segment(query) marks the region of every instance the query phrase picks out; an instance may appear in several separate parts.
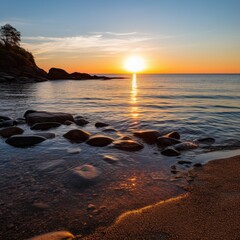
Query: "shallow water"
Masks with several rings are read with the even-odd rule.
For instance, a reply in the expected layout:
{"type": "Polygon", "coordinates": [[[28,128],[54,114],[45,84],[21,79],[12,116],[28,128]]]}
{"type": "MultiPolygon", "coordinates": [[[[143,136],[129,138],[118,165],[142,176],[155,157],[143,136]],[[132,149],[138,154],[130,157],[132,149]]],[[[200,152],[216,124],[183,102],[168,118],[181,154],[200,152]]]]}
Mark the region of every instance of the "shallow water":
{"type": "MultiPolygon", "coordinates": [[[[193,140],[200,137],[212,136],[217,140],[212,146],[184,152],[178,157],[166,157],[161,154],[157,146],[144,144],[144,149],[138,152],[130,153],[115,149],[110,146],[102,148],[92,147],[85,144],[72,144],[61,136],[77,126],[62,126],[48,132],[55,132],[57,137],[30,148],[23,149],[13,148],[0,139],[0,189],[3,194],[1,202],[3,209],[0,213],[4,214],[2,232],[8,231],[14,235],[15,229],[7,227],[12,224],[18,226],[18,230],[26,237],[49,230],[64,229],[69,229],[76,233],[92,231],[95,226],[108,224],[119,214],[126,210],[137,208],[177,194],[183,190],[179,187],[182,183],[180,178],[175,178],[171,171],[171,165],[176,165],[178,170],[185,171],[192,165],[178,165],[177,160],[189,160],[194,163],[206,161],[206,155],[201,159],[201,154],[214,151],[240,149],[240,126],[239,122],[240,114],[239,104],[240,100],[240,75],[137,75],[121,80],[98,81],[100,80],[80,81],[63,80],[30,84],[0,84],[0,115],[5,115],[13,118],[21,117],[27,109],[51,111],[60,111],[82,116],[91,122],[84,129],[92,133],[102,133],[102,129],[96,129],[94,125],[96,121],[102,121],[108,123],[119,132],[115,133],[103,133],[117,139],[122,135],[132,136],[132,131],[136,129],[157,129],[163,134],[174,130],[179,132],[183,140],[193,140]],[[95,165],[102,174],[95,185],[73,188],[69,174],[72,168],[86,163],[95,165]],[[86,209],[87,203],[93,203],[98,206],[106,205],[108,209],[96,216],[92,216],[86,209]],[[35,201],[43,202],[50,205],[50,209],[39,213],[29,207],[35,201]],[[114,164],[106,163],[103,158],[104,153],[119,158],[118,162],[114,164]],[[26,225],[29,221],[33,222],[32,227],[26,225]],[[23,224],[17,222],[21,217],[23,224]],[[9,201],[9,195],[13,196],[9,201]]],[[[22,125],[26,133],[30,133],[29,127],[22,125]]],[[[18,235],[9,239],[19,239],[18,235]]]]}

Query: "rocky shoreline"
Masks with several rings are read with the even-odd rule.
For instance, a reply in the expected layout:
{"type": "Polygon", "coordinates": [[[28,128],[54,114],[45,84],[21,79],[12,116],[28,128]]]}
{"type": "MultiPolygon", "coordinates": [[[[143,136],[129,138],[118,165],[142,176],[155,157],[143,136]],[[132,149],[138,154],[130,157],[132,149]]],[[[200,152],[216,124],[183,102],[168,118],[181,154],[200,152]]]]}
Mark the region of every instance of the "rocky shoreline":
{"type": "MultiPolygon", "coordinates": [[[[0,203],[2,207],[1,213],[2,217],[0,233],[6,239],[21,239],[20,236],[24,236],[22,239],[46,232],[60,230],[68,230],[80,239],[79,232],[84,236],[91,233],[100,226],[106,226],[111,224],[115,217],[126,211],[143,206],[183,193],[188,188],[188,184],[193,182],[196,176],[193,171],[183,172],[183,166],[192,169],[196,169],[202,166],[201,162],[184,161],[185,152],[197,148],[214,147],[214,139],[208,137],[186,142],[181,140],[182,136],[177,132],[162,133],[156,130],[137,130],[127,135],[117,130],[107,122],[97,121],[91,122],[90,119],[68,113],[62,113],[28,110],[21,118],[13,119],[7,116],[0,116],[0,133],[2,145],[10,150],[26,154],[29,150],[30,160],[25,161],[24,155],[21,159],[8,157],[7,166],[0,171],[1,176],[0,187],[3,194],[0,203]],[[173,179],[164,179],[160,173],[164,169],[151,169],[150,162],[145,174],[129,162],[123,173],[120,167],[123,160],[121,156],[126,153],[126,159],[131,159],[131,154],[139,153],[138,158],[145,149],[152,158],[158,154],[167,158],[174,163],[168,169],[173,179]],[[64,164],[64,158],[52,158],[48,155],[41,156],[41,150],[39,156],[31,155],[31,151],[40,147],[42,149],[58,140],[65,142],[74,147],[67,153],[77,158],[70,157],[64,164]],[[104,153],[93,155],[101,163],[83,162],[80,145],[86,145],[86,151],[95,151],[95,149],[105,149],[104,153]],[[96,129],[97,133],[93,134],[84,127],[89,125],[91,129],[96,129]],[[57,136],[61,126],[64,130],[61,136],[57,136]],[[106,164],[107,172],[101,168],[101,164],[106,164]],[[14,195],[14,201],[9,200],[9,195],[14,195]],[[102,185],[103,179],[108,182],[106,186],[102,185]],[[175,152],[180,155],[182,159],[176,158],[175,152]],[[116,175],[120,176],[119,180],[115,183],[116,175]],[[102,194],[103,190],[107,194],[102,194]]],[[[58,236],[72,236],[65,232],[58,233],[56,239],[62,239],[58,236]]]]}

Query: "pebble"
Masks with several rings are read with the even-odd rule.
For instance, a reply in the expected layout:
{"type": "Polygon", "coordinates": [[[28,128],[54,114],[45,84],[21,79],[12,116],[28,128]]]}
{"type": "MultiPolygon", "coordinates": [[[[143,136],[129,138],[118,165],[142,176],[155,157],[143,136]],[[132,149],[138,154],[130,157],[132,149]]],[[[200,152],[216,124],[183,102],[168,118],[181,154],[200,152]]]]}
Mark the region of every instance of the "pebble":
{"type": "Polygon", "coordinates": [[[109,124],[101,122],[97,122],[96,124],[95,122],[95,126],[96,128],[100,128],[104,127],[109,126],[109,124]]]}

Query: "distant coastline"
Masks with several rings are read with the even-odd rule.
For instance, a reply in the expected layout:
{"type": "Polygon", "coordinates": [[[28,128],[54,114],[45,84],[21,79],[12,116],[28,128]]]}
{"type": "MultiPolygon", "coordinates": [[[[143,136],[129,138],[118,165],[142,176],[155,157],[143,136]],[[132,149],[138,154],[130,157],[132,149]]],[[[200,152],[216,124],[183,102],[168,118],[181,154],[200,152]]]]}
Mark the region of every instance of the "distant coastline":
{"type": "Polygon", "coordinates": [[[64,69],[56,68],[52,68],[47,72],[37,66],[35,62],[34,56],[29,52],[23,48],[19,46],[3,45],[5,44],[0,43],[0,82],[10,82],[15,81],[23,83],[36,82],[42,82],[52,80],[101,80],[120,79],[124,79],[125,77],[118,76],[110,77],[112,76],[95,75],[91,75],[87,73],[81,73],[77,72],[71,73],[66,72],[64,69]]]}

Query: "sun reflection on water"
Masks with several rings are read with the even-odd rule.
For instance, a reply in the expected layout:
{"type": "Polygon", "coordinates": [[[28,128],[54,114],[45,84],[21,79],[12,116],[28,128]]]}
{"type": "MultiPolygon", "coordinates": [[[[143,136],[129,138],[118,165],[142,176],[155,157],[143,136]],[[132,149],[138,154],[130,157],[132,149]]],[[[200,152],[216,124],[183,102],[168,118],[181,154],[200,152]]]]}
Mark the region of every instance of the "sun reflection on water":
{"type": "Polygon", "coordinates": [[[138,104],[137,97],[138,92],[137,85],[137,79],[136,74],[133,74],[132,81],[131,98],[131,116],[133,119],[137,119],[139,116],[139,109],[137,105],[138,104]]]}

